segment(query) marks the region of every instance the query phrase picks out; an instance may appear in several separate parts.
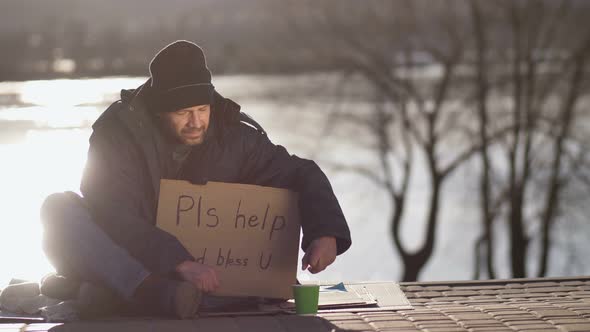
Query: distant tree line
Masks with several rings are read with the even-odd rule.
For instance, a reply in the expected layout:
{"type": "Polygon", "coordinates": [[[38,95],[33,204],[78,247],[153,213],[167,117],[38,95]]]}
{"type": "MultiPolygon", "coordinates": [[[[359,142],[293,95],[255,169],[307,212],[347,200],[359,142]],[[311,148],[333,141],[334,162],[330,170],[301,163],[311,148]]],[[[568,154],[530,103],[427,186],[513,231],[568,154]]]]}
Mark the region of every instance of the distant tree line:
{"type": "Polygon", "coordinates": [[[129,0],[123,3],[109,0],[98,2],[55,0],[51,2],[24,0],[7,0],[0,4],[0,43],[2,50],[0,57],[0,80],[18,80],[42,78],[124,75],[148,75],[147,65],[158,50],[174,40],[185,39],[196,42],[205,49],[209,66],[215,74],[228,73],[277,73],[310,71],[327,68],[327,65],[304,57],[305,49],[292,42],[298,38],[286,38],[292,32],[282,29],[280,18],[271,10],[266,0],[256,0],[247,2],[228,0],[222,2],[210,1],[197,2],[177,0],[169,2],[129,0]],[[100,11],[105,16],[94,17],[93,11],[100,11]],[[24,16],[25,20],[19,20],[18,16],[24,16]]]}
{"type": "MultiPolygon", "coordinates": [[[[53,0],[49,2],[34,0],[5,0],[0,3],[0,81],[42,78],[123,75],[147,75],[147,64],[156,52],[168,43],[178,39],[192,40],[204,47],[210,67],[216,73],[284,73],[341,70],[341,66],[326,57],[319,57],[308,43],[309,37],[321,31],[321,26],[304,31],[296,28],[291,19],[285,18],[288,13],[305,11],[304,15],[298,17],[296,24],[305,25],[322,15],[324,9],[350,18],[348,22],[341,24],[334,33],[360,35],[380,43],[398,33],[387,26],[376,26],[376,22],[361,22],[353,17],[358,13],[366,13],[373,6],[350,0],[311,5],[283,3],[270,0],[226,0],[222,1],[204,0],[197,2],[189,0],[173,0],[166,2],[151,0],[128,0],[124,2],[109,0],[97,2],[81,0],[53,0]]],[[[380,14],[395,16],[407,13],[401,1],[391,1],[392,12],[380,14]]],[[[429,17],[438,15],[435,8],[420,8],[417,14],[427,22],[429,17]]],[[[340,43],[332,35],[315,45],[322,48],[340,43]]],[[[430,43],[447,43],[439,39],[438,30],[420,37],[431,39],[430,43]]],[[[454,13],[460,27],[470,21],[465,13],[454,13]]],[[[582,1],[571,0],[583,9],[590,7],[582,1]]],[[[539,5],[550,4],[553,0],[535,0],[539,5]]],[[[389,49],[392,55],[399,56],[401,49],[389,49]]]]}

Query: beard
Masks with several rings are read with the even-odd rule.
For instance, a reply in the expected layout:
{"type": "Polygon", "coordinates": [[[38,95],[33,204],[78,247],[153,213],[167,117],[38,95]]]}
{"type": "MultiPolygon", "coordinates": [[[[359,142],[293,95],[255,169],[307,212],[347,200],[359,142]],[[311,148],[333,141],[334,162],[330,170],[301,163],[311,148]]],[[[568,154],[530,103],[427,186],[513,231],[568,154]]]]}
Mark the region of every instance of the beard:
{"type": "Polygon", "coordinates": [[[189,145],[196,145],[201,144],[204,140],[207,132],[207,128],[199,128],[201,129],[193,128],[186,128],[182,130],[181,131],[179,137],[180,140],[182,144],[189,145]]]}

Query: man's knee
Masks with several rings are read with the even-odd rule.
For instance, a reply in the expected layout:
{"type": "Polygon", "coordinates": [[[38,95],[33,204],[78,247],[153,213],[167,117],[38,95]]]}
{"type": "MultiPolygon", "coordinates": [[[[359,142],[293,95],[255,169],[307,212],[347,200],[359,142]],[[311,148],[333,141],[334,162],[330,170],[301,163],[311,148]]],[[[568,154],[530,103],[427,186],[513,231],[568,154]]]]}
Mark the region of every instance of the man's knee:
{"type": "Polygon", "coordinates": [[[55,193],[48,196],[43,203],[40,210],[40,217],[45,229],[48,230],[55,228],[59,228],[64,225],[80,221],[81,214],[88,216],[90,215],[83,205],[81,197],[72,192],[64,192],[60,193],[55,193]]]}
{"type": "Polygon", "coordinates": [[[74,242],[74,237],[78,236],[82,223],[90,222],[90,218],[89,213],[81,202],[81,198],[76,194],[71,192],[66,192],[62,193],[55,193],[48,196],[43,203],[40,210],[40,215],[44,230],[42,244],[43,250],[53,265],[60,274],[67,275],[73,275],[73,274],[66,258],[72,249],[70,244],[74,242]]]}
{"type": "Polygon", "coordinates": [[[63,242],[71,242],[83,232],[83,230],[87,229],[92,221],[90,213],[82,201],[81,197],[72,192],[66,192],[62,193],[57,193],[49,195],[45,200],[40,210],[40,215],[43,226],[43,246],[46,252],[55,251],[59,248],[65,247],[63,242]]]}

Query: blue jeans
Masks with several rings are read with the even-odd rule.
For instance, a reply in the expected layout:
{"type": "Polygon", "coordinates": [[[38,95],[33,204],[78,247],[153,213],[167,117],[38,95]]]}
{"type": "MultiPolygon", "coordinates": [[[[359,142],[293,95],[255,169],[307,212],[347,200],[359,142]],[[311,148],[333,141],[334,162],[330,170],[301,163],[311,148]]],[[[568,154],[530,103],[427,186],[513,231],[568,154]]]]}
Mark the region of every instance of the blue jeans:
{"type": "Polygon", "coordinates": [[[109,288],[125,299],[130,300],[136,289],[150,273],[147,269],[123,248],[113,242],[108,236],[93,220],[81,197],[72,192],[53,194],[47,197],[41,209],[41,217],[44,228],[43,247],[47,256],[59,274],[98,284],[109,288]]]}
{"type": "MultiPolygon", "coordinates": [[[[43,247],[47,256],[59,274],[95,284],[109,288],[126,301],[131,301],[134,293],[137,288],[150,273],[140,262],[133,257],[122,247],[117,244],[93,221],[89,211],[81,197],[72,192],[54,193],[47,197],[41,209],[41,218],[44,226],[43,247]]],[[[212,310],[226,306],[244,305],[255,304],[256,298],[203,296],[200,308],[204,310],[212,310]]]]}

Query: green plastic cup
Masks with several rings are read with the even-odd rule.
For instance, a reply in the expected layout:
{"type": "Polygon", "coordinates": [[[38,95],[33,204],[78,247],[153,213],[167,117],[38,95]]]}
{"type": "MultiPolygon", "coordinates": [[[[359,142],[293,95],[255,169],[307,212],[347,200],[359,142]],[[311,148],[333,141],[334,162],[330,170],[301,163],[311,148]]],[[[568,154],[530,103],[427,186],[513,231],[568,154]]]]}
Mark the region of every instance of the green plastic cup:
{"type": "Polygon", "coordinates": [[[296,310],[296,314],[300,315],[304,315],[317,314],[318,309],[319,291],[319,285],[293,285],[292,288],[295,301],[296,310]]]}

